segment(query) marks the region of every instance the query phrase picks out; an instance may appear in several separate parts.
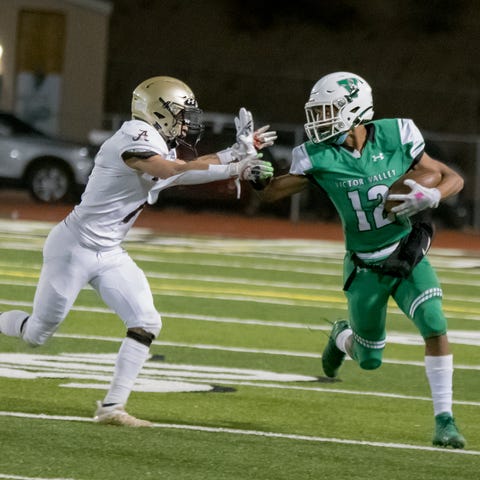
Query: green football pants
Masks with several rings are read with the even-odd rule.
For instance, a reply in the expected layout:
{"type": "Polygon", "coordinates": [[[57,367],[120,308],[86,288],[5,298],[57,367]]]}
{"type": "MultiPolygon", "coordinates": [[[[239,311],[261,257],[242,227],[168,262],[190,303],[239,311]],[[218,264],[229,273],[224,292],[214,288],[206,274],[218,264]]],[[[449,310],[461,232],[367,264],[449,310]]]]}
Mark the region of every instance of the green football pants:
{"type": "Polygon", "coordinates": [[[348,301],[349,322],[353,332],[352,356],[359,364],[362,369],[377,369],[381,364],[386,338],[386,327],[387,309],[389,298],[393,298],[400,309],[413,321],[423,338],[438,336],[446,333],[447,327],[447,322],[442,309],[442,291],[436,273],[426,257],[416,266],[409,277],[404,279],[378,273],[366,268],[357,268],[347,253],[344,264],[344,277],[345,281],[356,267],[356,274],[345,293],[348,301]]]}

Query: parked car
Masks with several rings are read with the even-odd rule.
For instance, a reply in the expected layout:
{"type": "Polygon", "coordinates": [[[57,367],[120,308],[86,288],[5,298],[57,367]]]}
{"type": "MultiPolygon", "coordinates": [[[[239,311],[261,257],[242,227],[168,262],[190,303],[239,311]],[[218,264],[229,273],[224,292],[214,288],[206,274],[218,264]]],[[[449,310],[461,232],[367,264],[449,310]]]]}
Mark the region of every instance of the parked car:
{"type": "Polygon", "coordinates": [[[41,202],[50,203],[75,200],[83,190],[93,167],[94,156],[99,147],[80,144],[53,137],[43,133],[9,112],[0,112],[0,184],[27,189],[35,199],[41,202]]]}

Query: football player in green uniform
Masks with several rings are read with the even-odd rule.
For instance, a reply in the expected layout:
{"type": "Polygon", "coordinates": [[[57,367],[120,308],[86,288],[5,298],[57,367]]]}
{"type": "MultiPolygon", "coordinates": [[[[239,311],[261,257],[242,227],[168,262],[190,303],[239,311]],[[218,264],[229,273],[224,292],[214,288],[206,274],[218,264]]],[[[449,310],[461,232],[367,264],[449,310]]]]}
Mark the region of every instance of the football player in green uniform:
{"type": "Polygon", "coordinates": [[[452,392],[453,360],[447,336],[447,322],[442,309],[442,291],[435,272],[425,255],[429,247],[433,231],[431,225],[423,223],[412,224],[410,217],[425,209],[437,207],[440,201],[457,193],[463,188],[463,179],[448,166],[431,158],[424,150],[424,140],[413,120],[400,118],[373,120],[373,104],[371,88],[363,78],[350,72],[337,72],[322,77],[314,86],[305,107],[307,120],[305,130],[309,140],[293,149],[289,174],[273,178],[267,185],[256,185],[264,201],[274,201],[301,191],[311,182],[324,190],[335,205],[342,223],[346,248],[344,267],[344,289],[348,304],[348,319],[335,322],[322,356],[322,364],[326,376],[335,378],[347,354],[363,369],[370,370],[380,367],[386,340],[386,324],[387,302],[391,296],[406,316],[414,322],[425,342],[425,367],[432,395],[435,420],[434,445],[457,448],[465,447],[465,439],[458,430],[452,412],[452,392]],[[388,196],[389,187],[408,171],[431,172],[440,179],[435,188],[426,188],[412,179],[406,180],[411,192],[388,196]],[[398,202],[388,213],[384,207],[387,197],[398,202]]]}

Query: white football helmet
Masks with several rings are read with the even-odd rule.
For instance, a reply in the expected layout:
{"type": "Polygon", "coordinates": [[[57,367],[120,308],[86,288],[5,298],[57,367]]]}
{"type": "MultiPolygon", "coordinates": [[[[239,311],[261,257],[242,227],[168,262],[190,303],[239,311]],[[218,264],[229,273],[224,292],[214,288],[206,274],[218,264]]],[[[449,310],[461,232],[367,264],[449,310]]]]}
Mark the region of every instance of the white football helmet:
{"type": "Polygon", "coordinates": [[[322,77],[312,88],[309,99],[305,106],[307,122],[304,126],[308,138],[314,143],[321,143],[329,140],[329,143],[334,143],[347,132],[354,127],[373,118],[373,107],[372,90],[368,83],[358,75],[347,72],[337,72],[322,77]]]}
{"type": "Polygon", "coordinates": [[[139,84],[133,92],[132,105],[131,104],[132,118],[144,120],[158,130],[168,143],[185,137],[187,132],[191,134],[198,134],[204,129],[201,120],[202,110],[198,106],[195,96],[190,87],[180,80],[166,76],[156,76],[148,79],[139,84]]]}

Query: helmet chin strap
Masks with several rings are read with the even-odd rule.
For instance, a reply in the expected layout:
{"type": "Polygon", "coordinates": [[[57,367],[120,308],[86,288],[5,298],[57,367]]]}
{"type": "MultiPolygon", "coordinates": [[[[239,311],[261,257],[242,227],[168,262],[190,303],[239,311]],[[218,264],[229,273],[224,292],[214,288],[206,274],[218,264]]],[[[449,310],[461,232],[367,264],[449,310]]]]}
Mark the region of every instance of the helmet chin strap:
{"type": "Polygon", "coordinates": [[[180,137],[175,138],[177,139],[172,140],[172,148],[174,148],[179,145],[181,145],[186,148],[190,150],[194,155],[195,159],[196,158],[198,157],[198,153],[196,147],[198,140],[193,143],[190,143],[180,137]]]}
{"type": "Polygon", "coordinates": [[[345,141],[347,137],[349,132],[348,131],[343,133],[342,133],[335,137],[331,139],[330,145],[331,144],[339,146],[342,145],[345,141]]]}

